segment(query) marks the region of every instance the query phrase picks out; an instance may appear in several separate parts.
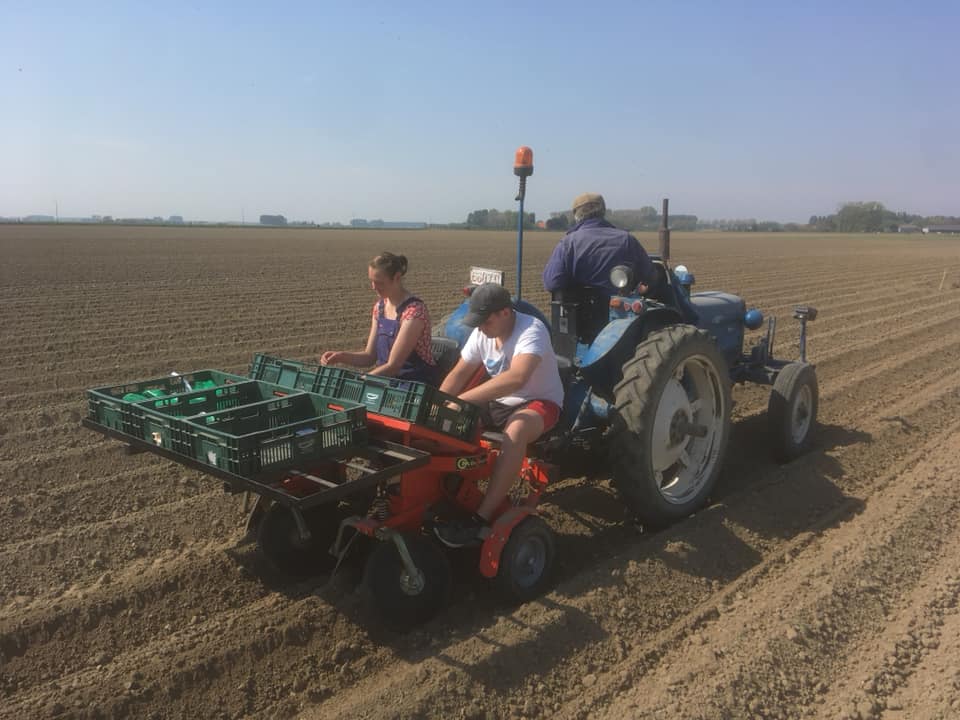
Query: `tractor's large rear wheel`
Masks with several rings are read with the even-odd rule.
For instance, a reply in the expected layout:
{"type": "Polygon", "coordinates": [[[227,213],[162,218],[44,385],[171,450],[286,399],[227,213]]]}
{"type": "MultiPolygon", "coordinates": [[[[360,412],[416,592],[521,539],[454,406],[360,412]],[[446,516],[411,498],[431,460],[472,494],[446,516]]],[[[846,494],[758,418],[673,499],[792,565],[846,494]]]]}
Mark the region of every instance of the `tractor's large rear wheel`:
{"type": "Polygon", "coordinates": [[[730,435],[731,400],[729,375],[724,359],[707,333],[689,325],[675,325],[650,334],[636,349],[634,357],[623,366],[623,378],[615,387],[615,407],[610,447],[614,481],[620,496],[645,527],[661,527],[691,514],[705,503],[713,489],[721,469],[730,435]]]}

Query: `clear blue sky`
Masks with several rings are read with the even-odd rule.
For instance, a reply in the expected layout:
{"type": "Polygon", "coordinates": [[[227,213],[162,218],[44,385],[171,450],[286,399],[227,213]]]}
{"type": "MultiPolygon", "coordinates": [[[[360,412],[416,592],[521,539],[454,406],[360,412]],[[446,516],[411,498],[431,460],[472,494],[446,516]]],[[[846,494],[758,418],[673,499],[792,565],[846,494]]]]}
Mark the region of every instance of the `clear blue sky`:
{"type": "Polygon", "coordinates": [[[521,2],[193,2],[53,3],[0,0],[0,215],[52,214],[57,200],[61,215],[146,216],[180,214],[188,219],[235,220],[271,213],[320,222],[362,217],[401,220],[461,221],[474,208],[514,209],[513,151],[522,144],[535,151],[535,174],[528,185],[527,208],[544,217],[585,190],[602,192],[612,208],[637,208],[669,195],[674,213],[803,221],[849,200],[880,200],[893,210],[960,214],[960,42],[960,2],[521,2]]]}

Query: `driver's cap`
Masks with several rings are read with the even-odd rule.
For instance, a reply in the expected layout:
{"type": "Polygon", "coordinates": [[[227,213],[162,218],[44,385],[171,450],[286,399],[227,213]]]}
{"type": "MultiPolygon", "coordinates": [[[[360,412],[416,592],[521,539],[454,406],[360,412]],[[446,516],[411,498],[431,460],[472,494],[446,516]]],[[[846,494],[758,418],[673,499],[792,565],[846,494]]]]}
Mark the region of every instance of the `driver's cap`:
{"type": "Polygon", "coordinates": [[[508,307],[512,305],[510,293],[506,288],[496,283],[485,283],[477,287],[470,296],[467,313],[462,320],[463,324],[472,327],[478,327],[493,313],[508,307]]]}
{"type": "Polygon", "coordinates": [[[605,210],[605,202],[602,194],[586,192],[579,195],[573,200],[572,209],[575,211],[589,205],[596,205],[605,210]]]}

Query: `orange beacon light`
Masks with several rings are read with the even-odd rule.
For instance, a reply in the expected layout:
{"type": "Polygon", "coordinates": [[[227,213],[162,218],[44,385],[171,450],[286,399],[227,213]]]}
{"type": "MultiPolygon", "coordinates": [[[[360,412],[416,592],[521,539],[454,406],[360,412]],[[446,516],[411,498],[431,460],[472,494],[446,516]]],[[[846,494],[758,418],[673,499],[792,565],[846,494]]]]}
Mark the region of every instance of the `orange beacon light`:
{"type": "Polygon", "coordinates": [[[527,146],[521,146],[515,151],[514,174],[520,177],[528,177],[532,175],[534,170],[533,161],[533,152],[531,148],[527,146]]]}

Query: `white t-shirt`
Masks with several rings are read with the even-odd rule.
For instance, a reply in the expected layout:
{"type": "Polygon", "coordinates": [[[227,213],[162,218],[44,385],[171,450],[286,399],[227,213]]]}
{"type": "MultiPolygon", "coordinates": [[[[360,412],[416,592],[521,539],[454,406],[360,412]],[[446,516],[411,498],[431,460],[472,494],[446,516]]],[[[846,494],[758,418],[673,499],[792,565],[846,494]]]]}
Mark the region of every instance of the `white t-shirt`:
{"type": "Polygon", "coordinates": [[[548,400],[562,407],[564,394],[562,383],[559,375],[556,357],[553,350],[548,329],[540,320],[533,316],[516,312],[516,322],[512,333],[499,350],[496,346],[496,339],[488,337],[477,328],[472,331],[460,353],[464,361],[470,363],[482,362],[491,378],[509,370],[513,357],[523,354],[536,354],[542,359],[525,385],[511,395],[496,400],[511,407],[532,400],[548,400]]]}

